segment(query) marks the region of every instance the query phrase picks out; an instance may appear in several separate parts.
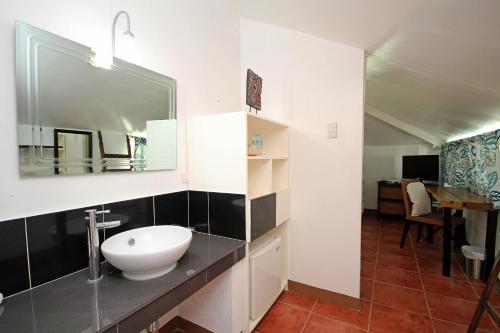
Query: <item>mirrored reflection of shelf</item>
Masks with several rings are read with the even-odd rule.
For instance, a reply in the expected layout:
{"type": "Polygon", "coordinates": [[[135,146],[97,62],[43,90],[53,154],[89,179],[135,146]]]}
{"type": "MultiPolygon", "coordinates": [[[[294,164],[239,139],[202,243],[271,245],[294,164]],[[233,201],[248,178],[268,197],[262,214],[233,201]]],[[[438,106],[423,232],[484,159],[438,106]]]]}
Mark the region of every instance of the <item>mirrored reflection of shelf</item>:
{"type": "MultiPolygon", "coordinates": [[[[48,149],[55,149],[55,146],[47,145],[40,146],[38,145],[19,145],[19,148],[26,149],[35,147],[36,148],[40,148],[40,147],[48,149]]],[[[65,147],[61,146],[56,147],[59,149],[63,149],[65,147]]]]}
{"type": "Polygon", "coordinates": [[[288,159],[288,156],[284,155],[259,155],[255,156],[247,156],[247,159],[252,160],[277,160],[288,159]]]}

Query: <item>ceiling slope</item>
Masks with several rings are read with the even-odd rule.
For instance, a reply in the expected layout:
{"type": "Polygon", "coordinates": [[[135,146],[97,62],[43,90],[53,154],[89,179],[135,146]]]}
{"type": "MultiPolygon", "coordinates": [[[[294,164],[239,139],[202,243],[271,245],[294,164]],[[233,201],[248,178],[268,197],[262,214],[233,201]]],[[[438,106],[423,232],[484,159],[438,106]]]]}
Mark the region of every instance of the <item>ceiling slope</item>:
{"type": "Polygon", "coordinates": [[[394,126],[411,127],[425,133],[426,141],[447,141],[500,128],[500,1],[494,0],[469,1],[465,0],[258,0],[250,1],[240,0],[241,16],[252,19],[293,29],[367,50],[366,89],[366,111],[376,110],[377,118],[390,119],[389,123],[394,126]]]}

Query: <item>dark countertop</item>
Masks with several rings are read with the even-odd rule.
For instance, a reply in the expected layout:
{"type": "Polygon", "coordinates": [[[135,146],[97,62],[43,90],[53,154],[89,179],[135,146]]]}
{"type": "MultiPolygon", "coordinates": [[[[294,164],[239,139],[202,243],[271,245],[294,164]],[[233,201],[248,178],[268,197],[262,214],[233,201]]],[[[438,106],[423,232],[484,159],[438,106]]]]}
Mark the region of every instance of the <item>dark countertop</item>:
{"type": "Polygon", "coordinates": [[[179,260],[176,268],[171,272],[161,277],[152,280],[139,282],[127,280],[121,276],[120,272],[108,264],[104,264],[104,275],[102,280],[96,284],[87,283],[88,270],[81,271],[5,299],[0,306],[0,332],[5,333],[10,332],[21,333],[105,332],[136,333],[172,309],[195,292],[236,263],[245,256],[245,242],[237,240],[201,233],[194,232],[189,251],[179,260]]]}

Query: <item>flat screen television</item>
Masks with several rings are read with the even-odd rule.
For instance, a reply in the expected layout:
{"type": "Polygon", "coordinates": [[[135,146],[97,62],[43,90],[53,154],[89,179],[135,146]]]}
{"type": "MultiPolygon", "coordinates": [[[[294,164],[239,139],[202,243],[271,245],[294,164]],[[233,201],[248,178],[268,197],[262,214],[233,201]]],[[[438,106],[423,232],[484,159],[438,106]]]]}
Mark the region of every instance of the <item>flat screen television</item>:
{"type": "Polygon", "coordinates": [[[430,182],[435,183],[439,182],[439,175],[440,171],[439,166],[439,155],[414,155],[412,156],[403,156],[402,171],[402,175],[404,179],[408,179],[419,178],[424,182],[430,182]]]}

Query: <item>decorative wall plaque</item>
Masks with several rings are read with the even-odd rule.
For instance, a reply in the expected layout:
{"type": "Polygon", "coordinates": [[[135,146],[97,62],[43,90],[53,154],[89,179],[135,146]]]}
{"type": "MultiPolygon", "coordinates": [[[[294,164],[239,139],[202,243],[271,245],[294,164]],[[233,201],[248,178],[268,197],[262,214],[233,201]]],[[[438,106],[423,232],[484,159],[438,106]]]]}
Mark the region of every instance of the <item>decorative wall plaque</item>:
{"type": "Polygon", "coordinates": [[[261,104],[262,82],[263,82],[262,78],[255,73],[250,69],[248,69],[247,72],[246,98],[246,104],[250,106],[250,112],[252,107],[257,110],[261,110],[261,104]]]}

